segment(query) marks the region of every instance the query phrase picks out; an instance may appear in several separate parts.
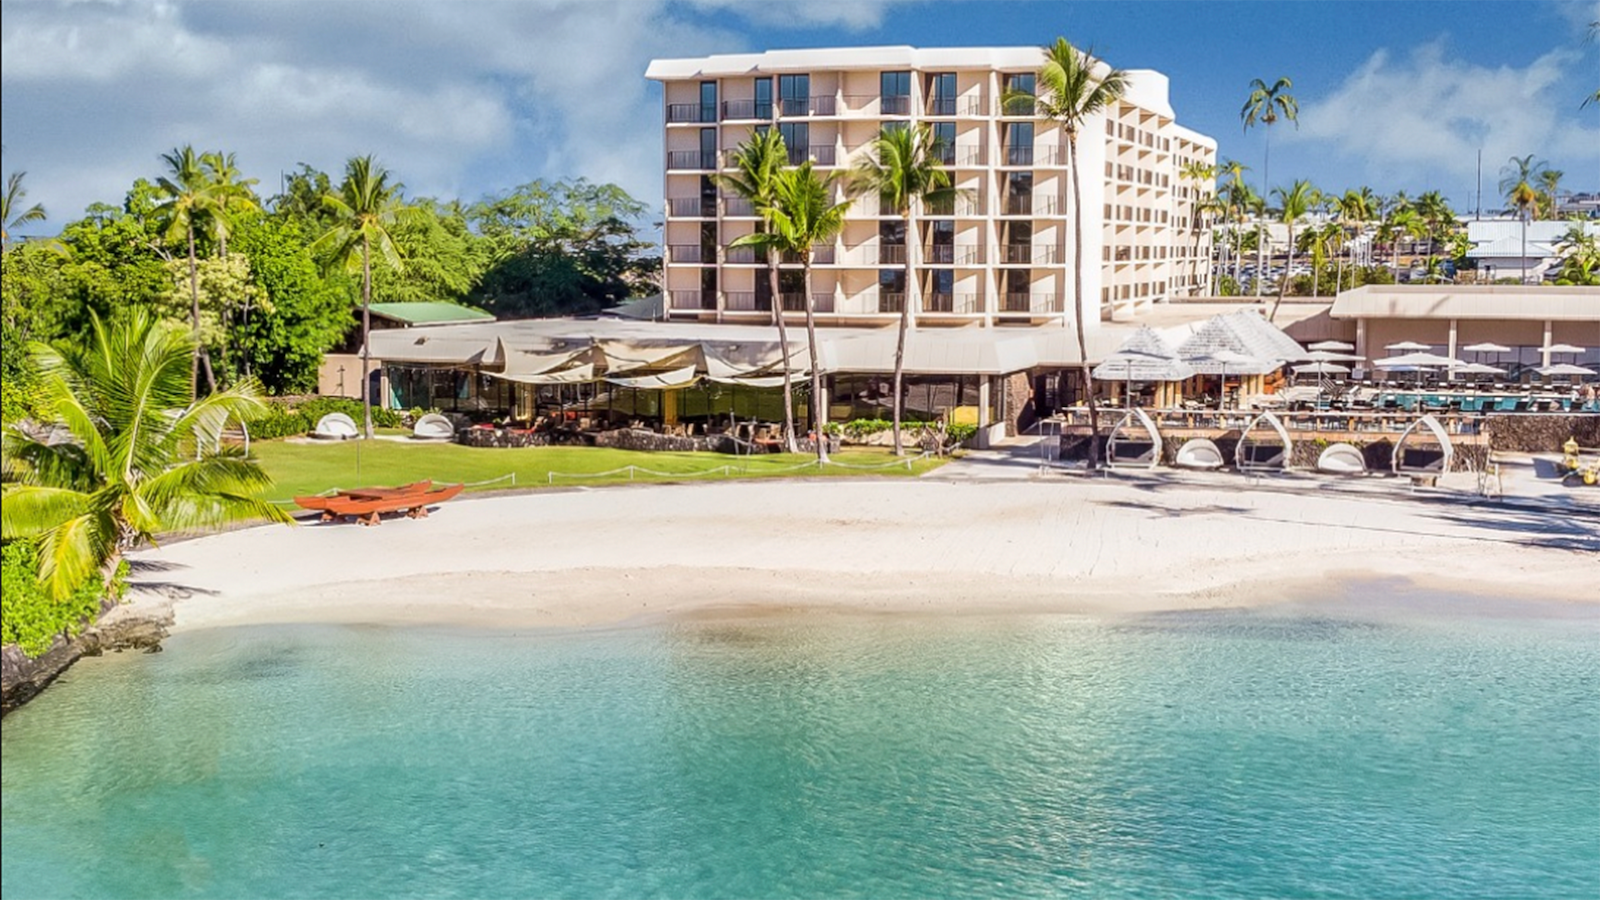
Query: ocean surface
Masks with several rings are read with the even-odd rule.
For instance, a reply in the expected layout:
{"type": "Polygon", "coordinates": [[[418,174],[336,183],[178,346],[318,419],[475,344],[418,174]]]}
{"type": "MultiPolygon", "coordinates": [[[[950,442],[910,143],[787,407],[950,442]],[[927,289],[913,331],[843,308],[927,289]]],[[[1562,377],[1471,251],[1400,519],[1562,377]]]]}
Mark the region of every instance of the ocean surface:
{"type": "Polygon", "coordinates": [[[250,627],[178,634],[163,653],[86,660],[3,725],[4,897],[597,897],[1594,898],[1600,895],[1600,619],[1590,610],[1542,606],[1534,615],[1438,601],[1399,615],[1332,614],[1309,607],[1108,617],[787,615],[560,633],[364,627],[250,627]]]}

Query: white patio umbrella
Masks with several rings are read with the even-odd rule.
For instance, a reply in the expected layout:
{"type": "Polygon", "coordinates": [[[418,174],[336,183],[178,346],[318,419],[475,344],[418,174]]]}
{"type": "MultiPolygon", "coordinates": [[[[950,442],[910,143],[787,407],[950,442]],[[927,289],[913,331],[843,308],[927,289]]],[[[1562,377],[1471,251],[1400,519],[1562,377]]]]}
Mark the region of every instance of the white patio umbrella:
{"type": "Polygon", "coordinates": [[[1314,350],[1306,355],[1307,360],[1313,362],[1359,362],[1366,358],[1359,355],[1328,350],[1314,350]]]}
{"type": "Polygon", "coordinates": [[[1350,372],[1350,367],[1334,362],[1316,362],[1292,366],[1292,371],[1297,374],[1315,374],[1319,375],[1334,374],[1342,374],[1350,372]]]}
{"type": "Polygon", "coordinates": [[[1354,345],[1345,342],[1333,340],[1327,340],[1308,345],[1307,349],[1311,351],[1352,351],[1355,349],[1354,345]]]}
{"type": "Polygon", "coordinates": [[[1585,352],[1585,348],[1570,344],[1558,343],[1542,348],[1543,352],[1548,353],[1551,358],[1557,355],[1577,355],[1585,352]]]}
{"type": "Polygon", "coordinates": [[[1421,343],[1413,341],[1402,341],[1395,343],[1385,345],[1385,350],[1396,351],[1425,351],[1430,349],[1431,345],[1421,343]]]}
{"type": "Polygon", "coordinates": [[[1424,352],[1415,352],[1374,360],[1375,367],[1390,369],[1398,367],[1432,368],[1459,367],[1465,365],[1464,361],[1450,357],[1424,352]]]}
{"type": "Polygon", "coordinates": [[[1469,363],[1455,368],[1454,371],[1460,374],[1485,375],[1500,375],[1505,374],[1506,370],[1495,366],[1479,363],[1469,363]]]}
{"type": "Polygon", "coordinates": [[[1480,342],[1459,348],[1464,352],[1487,353],[1502,353],[1511,352],[1511,347],[1492,342],[1480,342]]]}
{"type": "Polygon", "coordinates": [[[1598,374],[1594,369],[1567,363],[1561,363],[1537,368],[1536,371],[1547,377],[1558,376],[1590,376],[1598,374]]]}

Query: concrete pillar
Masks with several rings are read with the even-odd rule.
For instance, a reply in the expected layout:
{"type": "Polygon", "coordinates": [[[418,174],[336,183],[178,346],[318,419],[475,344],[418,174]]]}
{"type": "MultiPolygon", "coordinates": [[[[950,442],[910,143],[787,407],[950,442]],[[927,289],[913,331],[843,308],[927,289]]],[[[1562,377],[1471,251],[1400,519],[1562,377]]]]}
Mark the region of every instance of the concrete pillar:
{"type": "MultiPolygon", "coordinates": [[[[1447,345],[1447,356],[1453,359],[1457,357],[1458,337],[1458,320],[1452,317],[1449,321],[1449,327],[1447,345]]],[[[1449,370],[1452,377],[1455,371],[1453,367],[1449,370]]]]}
{"type": "Polygon", "coordinates": [[[1549,366],[1551,363],[1551,355],[1547,349],[1553,342],[1553,323],[1550,319],[1543,322],[1543,339],[1541,353],[1541,366],[1549,366]]]}

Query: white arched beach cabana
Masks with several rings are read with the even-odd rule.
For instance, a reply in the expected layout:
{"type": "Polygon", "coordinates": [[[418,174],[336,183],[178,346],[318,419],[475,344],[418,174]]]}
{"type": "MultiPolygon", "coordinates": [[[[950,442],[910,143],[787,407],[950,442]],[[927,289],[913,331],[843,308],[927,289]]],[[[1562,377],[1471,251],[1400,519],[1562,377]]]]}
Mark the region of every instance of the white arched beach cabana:
{"type": "Polygon", "coordinates": [[[1218,446],[1212,440],[1205,438],[1192,438],[1184,443],[1175,454],[1174,466],[1187,469],[1208,470],[1221,468],[1224,464],[1224,459],[1218,446]]]}
{"type": "Polygon", "coordinates": [[[1240,471],[1251,472],[1284,471],[1288,468],[1293,442],[1287,430],[1279,418],[1270,411],[1265,411],[1252,418],[1242,433],[1235,450],[1235,465],[1240,471]]]}
{"type": "Polygon", "coordinates": [[[1105,452],[1107,465],[1112,468],[1153,468],[1159,464],[1163,443],[1160,433],[1152,419],[1140,407],[1127,410],[1109,434],[1105,452]]]}
{"type": "Polygon", "coordinates": [[[1360,475],[1368,472],[1364,455],[1361,450],[1349,443],[1339,442],[1327,446],[1319,455],[1316,465],[1318,471],[1325,474],[1348,475],[1360,475]]]}
{"type": "Polygon", "coordinates": [[[1453,444],[1441,423],[1433,415],[1423,415],[1406,427],[1394,444],[1392,466],[1394,473],[1419,476],[1436,476],[1448,472],[1454,455],[1453,444]]]}

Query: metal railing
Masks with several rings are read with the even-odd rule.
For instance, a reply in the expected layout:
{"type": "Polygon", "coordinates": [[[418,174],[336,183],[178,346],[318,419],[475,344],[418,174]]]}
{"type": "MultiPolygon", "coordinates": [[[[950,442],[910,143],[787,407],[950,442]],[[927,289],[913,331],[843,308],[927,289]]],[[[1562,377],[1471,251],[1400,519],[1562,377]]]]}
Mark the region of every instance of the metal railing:
{"type": "Polygon", "coordinates": [[[705,257],[702,246],[697,244],[686,244],[668,245],[668,254],[670,262],[679,263],[699,263],[704,261],[705,257]]]}
{"type": "Polygon", "coordinates": [[[673,170],[713,170],[717,168],[717,154],[696,150],[674,150],[667,153],[667,168],[673,170]]]}
{"type": "Polygon", "coordinates": [[[722,105],[722,115],[725,120],[769,120],[773,118],[774,105],[771,101],[758,101],[750,99],[724,101],[722,105]]]}
{"type": "Polygon", "coordinates": [[[683,310],[701,308],[702,292],[698,290],[671,290],[670,294],[671,308],[683,310]]]}
{"type": "Polygon", "coordinates": [[[879,291],[878,296],[878,313],[900,313],[904,307],[907,295],[903,292],[889,292],[879,291]]]}
{"type": "MultiPolygon", "coordinates": [[[[804,304],[806,295],[802,292],[786,292],[780,294],[780,301],[782,308],[785,312],[802,312],[806,309],[804,304]]],[[[824,313],[832,312],[834,307],[833,297],[832,293],[812,293],[812,307],[815,312],[824,313]]]]}
{"type": "Polygon", "coordinates": [[[668,211],[670,217],[701,217],[703,208],[702,199],[697,197],[687,198],[668,198],[668,211]]]}
{"type": "Polygon", "coordinates": [[[935,292],[924,295],[921,310],[926,313],[939,314],[956,314],[969,315],[983,312],[983,295],[979,293],[953,293],[935,292]]]}
{"type": "Polygon", "coordinates": [[[782,115],[788,117],[823,116],[832,116],[836,114],[836,99],[832,96],[823,95],[801,98],[787,98],[779,101],[779,108],[782,115]]]}
{"type": "Polygon", "coordinates": [[[953,244],[932,244],[923,249],[923,261],[928,264],[943,265],[953,264],[955,255],[955,248],[953,244]]]}
{"type": "Polygon", "coordinates": [[[909,115],[911,107],[911,98],[905,95],[882,96],[880,104],[880,114],[890,116],[909,115]]]}
{"type": "Polygon", "coordinates": [[[756,248],[745,246],[743,247],[727,247],[724,252],[724,262],[732,264],[751,264],[765,261],[757,253],[756,248]]]}
{"type": "Polygon", "coordinates": [[[936,97],[929,98],[927,105],[927,114],[931,116],[956,116],[957,104],[957,97],[936,97]]]}
{"type": "Polygon", "coordinates": [[[755,292],[724,292],[724,308],[729,311],[744,312],[770,310],[770,299],[763,305],[755,292]]]}
{"type": "Polygon", "coordinates": [[[1047,194],[1033,194],[1029,195],[1013,195],[1006,198],[1004,207],[1006,215],[1058,215],[1064,211],[1066,205],[1063,198],[1047,194]]]}
{"type": "Polygon", "coordinates": [[[1062,311],[1061,295],[1052,293],[1028,293],[1006,292],[1001,313],[1025,313],[1032,314],[1057,313],[1062,311]]]}
{"type": "Polygon", "coordinates": [[[731,217],[753,217],[757,215],[752,201],[744,198],[724,198],[724,215],[731,217]]]}
{"type": "Polygon", "coordinates": [[[1007,244],[1000,247],[1000,261],[1009,264],[1052,264],[1060,261],[1057,249],[1054,245],[1031,245],[1007,244]]]}
{"type": "Polygon", "coordinates": [[[1010,166],[1030,166],[1034,164],[1035,148],[1030,146],[1008,146],[1003,148],[1003,154],[1004,164],[1010,166]]]}
{"type": "Polygon", "coordinates": [[[904,264],[906,260],[906,247],[901,244],[880,244],[878,248],[877,262],[881,264],[904,264]]]}
{"type": "Polygon", "coordinates": [[[667,110],[667,122],[672,123],[711,123],[716,121],[716,106],[711,104],[689,103],[669,104],[667,110]]]}

